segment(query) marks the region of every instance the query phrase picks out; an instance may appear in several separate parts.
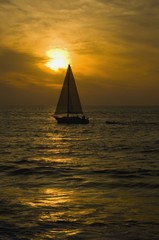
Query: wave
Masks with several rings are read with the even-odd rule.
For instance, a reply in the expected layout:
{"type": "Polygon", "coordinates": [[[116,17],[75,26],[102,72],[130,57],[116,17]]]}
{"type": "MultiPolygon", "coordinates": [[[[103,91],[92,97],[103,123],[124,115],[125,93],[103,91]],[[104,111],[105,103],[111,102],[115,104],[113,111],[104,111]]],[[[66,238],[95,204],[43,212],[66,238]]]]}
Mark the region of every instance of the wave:
{"type": "Polygon", "coordinates": [[[121,176],[122,177],[139,177],[143,178],[141,177],[154,176],[159,176],[158,170],[152,170],[142,169],[126,170],[122,169],[120,170],[110,169],[112,170],[106,169],[102,169],[104,170],[95,170],[92,172],[99,174],[107,174],[112,175],[117,177],[121,176]]]}
{"type": "Polygon", "coordinates": [[[17,175],[38,175],[40,174],[48,176],[50,175],[52,176],[53,174],[57,174],[59,175],[60,173],[58,169],[54,169],[49,167],[41,168],[43,167],[34,167],[33,169],[29,168],[15,169],[17,170],[10,171],[9,175],[14,175],[12,176],[17,175]]]}
{"type": "Polygon", "coordinates": [[[110,121],[109,120],[105,121],[106,124],[117,125],[159,125],[159,122],[151,122],[137,121],[126,121],[128,122],[122,121],[118,121],[112,120],[110,121]]]}

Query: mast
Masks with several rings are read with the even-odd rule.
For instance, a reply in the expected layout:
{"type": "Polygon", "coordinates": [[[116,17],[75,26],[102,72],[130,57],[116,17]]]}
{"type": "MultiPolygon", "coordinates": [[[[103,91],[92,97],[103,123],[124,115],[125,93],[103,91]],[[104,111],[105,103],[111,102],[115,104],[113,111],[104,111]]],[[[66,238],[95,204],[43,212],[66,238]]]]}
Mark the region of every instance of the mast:
{"type": "Polygon", "coordinates": [[[67,67],[69,67],[69,71],[68,80],[68,90],[67,103],[67,117],[69,117],[69,96],[70,88],[69,90],[70,86],[70,65],[67,67]]]}

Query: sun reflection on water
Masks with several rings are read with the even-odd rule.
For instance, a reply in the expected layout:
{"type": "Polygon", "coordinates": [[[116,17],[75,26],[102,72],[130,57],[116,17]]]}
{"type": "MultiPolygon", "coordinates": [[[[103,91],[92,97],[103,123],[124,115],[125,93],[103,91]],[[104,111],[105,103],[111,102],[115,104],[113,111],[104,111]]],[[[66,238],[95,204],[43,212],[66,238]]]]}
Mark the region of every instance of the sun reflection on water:
{"type": "MultiPolygon", "coordinates": [[[[65,236],[67,237],[76,235],[80,233],[81,231],[79,227],[78,226],[78,218],[80,214],[84,214],[83,210],[81,210],[81,213],[77,211],[77,213],[73,211],[74,207],[74,201],[76,201],[76,192],[69,189],[65,190],[61,188],[45,188],[40,190],[39,190],[36,195],[32,196],[33,197],[29,199],[21,198],[21,204],[25,205],[33,210],[38,212],[37,218],[35,221],[37,225],[48,227],[44,234],[39,234],[39,238],[44,239],[48,237],[50,239],[56,239],[65,236]]],[[[79,207],[78,205],[77,208],[79,207]]]]}
{"type": "Polygon", "coordinates": [[[48,188],[41,190],[39,193],[38,200],[34,199],[31,201],[25,201],[25,199],[22,199],[23,204],[28,205],[34,207],[48,207],[46,206],[57,207],[55,206],[60,205],[71,202],[70,201],[70,196],[72,195],[72,191],[64,191],[63,189],[53,188],[48,188]]]}

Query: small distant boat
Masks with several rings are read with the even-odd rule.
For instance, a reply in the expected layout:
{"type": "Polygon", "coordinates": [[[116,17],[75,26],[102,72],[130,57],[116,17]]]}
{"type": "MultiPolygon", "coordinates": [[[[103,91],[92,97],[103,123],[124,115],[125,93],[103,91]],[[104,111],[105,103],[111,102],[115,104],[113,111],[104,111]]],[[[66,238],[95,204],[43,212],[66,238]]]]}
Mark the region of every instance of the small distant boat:
{"type": "Polygon", "coordinates": [[[55,112],[54,117],[58,123],[65,124],[87,124],[89,123],[89,119],[84,116],[80,100],[76,85],[72,70],[70,65],[68,65],[68,67],[63,85],[59,99],[57,105],[55,112]]]}

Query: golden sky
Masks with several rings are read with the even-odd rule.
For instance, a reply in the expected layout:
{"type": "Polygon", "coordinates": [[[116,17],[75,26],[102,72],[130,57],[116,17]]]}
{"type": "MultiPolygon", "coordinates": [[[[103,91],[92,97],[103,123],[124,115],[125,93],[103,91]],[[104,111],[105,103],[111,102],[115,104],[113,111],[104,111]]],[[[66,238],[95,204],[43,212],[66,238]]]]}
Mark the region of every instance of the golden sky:
{"type": "MultiPolygon", "coordinates": [[[[65,66],[57,71],[49,67],[50,56],[49,53],[57,49],[66,53],[73,70],[81,99],[82,105],[159,105],[159,0],[62,0],[0,0],[0,104],[41,104],[56,105],[58,98],[60,89],[64,79],[66,69],[65,66]]],[[[57,58],[53,54],[52,58],[57,58]]]]}

